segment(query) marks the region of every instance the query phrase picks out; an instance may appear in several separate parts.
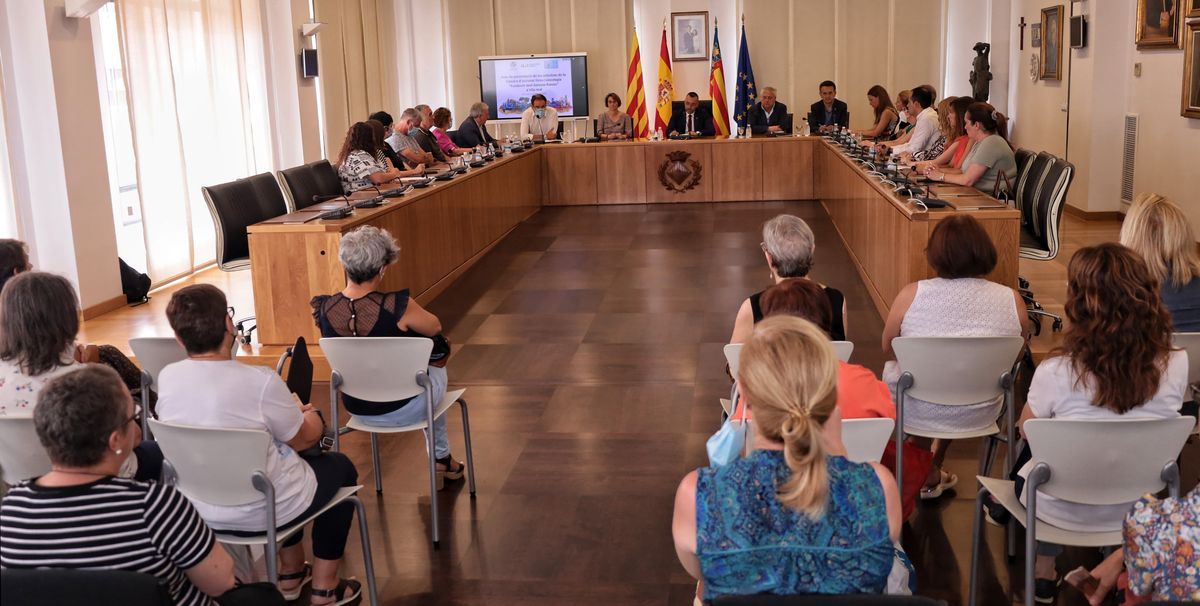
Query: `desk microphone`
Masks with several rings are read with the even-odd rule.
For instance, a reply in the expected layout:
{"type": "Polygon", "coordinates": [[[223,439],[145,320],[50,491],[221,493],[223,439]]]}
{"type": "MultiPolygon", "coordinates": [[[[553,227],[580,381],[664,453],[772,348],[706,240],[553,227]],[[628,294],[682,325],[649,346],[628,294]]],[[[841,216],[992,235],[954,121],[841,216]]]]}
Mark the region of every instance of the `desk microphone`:
{"type": "Polygon", "coordinates": [[[344,194],[333,194],[329,195],[312,195],[312,201],[314,204],[341,198],[345,200],[349,203],[348,197],[344,194]]]}

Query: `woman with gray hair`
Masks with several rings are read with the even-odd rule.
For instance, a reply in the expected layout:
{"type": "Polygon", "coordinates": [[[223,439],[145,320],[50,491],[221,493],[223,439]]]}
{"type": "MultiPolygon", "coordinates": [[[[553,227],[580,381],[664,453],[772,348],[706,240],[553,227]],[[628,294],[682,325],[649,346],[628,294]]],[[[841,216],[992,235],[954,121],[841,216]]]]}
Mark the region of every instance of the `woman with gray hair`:
{"type": "MultiPolygon", "coordinates": [[[[774,285],[789,279],[807,279],[812,266],[815,249],[815,237],[810,227],[801,219],[793,215],[781,214],[767,221],[763,227],[763,240],[761,244],[774,285]]],[[[747,340],[752,332],[754,325],[764,318],[759,301],[763,291],[752,295],[743,302],[738,311],[730,343],[741,343],[747,340]]],[[[830,338],[835,341],[846,340],[846,304],[844,295],[838,290],[818,283],[828,297],[833,313],[830,338]]]]}
{"type": "MultiPolygon", "coordinates": [[[[400,248],[388,231],[370,225],[357,228],[342,237],[338,253],[347,279],[347,286],[339,293],[314,297],[311,302],[314,317],[323,337],[427,337],[435,342],[427,373],[432,383],[431,392],[435,402],[440,402],[446,393],[447,375],[444,366],[449,356],[449,344],[441,334],[440,320],[411,298],[408,289],[392,292],[381,292],[380,286],[388,266],[398,259],[400,248]]],[[[424,392],[412,398],[390,402],[370,402],[343,395],[344,407],[364,423],[379,426],[402,426],[426,421],[426,396],[424,392]]],[[[446,427],[446,417],[435,418],[433,429],[437,464],[437,484],[440,490],[446,480],[457,480],[464,477],[464,464],[452,459],[446,427]]]]}

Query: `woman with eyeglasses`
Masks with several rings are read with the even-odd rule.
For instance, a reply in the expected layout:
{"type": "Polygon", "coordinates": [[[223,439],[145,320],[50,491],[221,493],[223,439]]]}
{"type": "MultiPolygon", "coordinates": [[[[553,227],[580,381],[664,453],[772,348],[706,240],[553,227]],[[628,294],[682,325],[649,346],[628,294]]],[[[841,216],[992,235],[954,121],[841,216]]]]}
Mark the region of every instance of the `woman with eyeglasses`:
{"type": "MultiPolygon", "coordinates": [[[[79,369],[86,362],[99,360],[87,353],[88,349],[76,344],[80,313],[77,294],[67,278],[46,272],[26,271],[7,280],[0,295],[0,416],[33,416],[40,391],[53,379],[79,369]]],[[[120,476],[148,480],[157,479],[161,472],[162,454],[153,442],[145,442],[132,451],[135,456],[126,458],[120,476]]]]}
{"type": "Polygon", "coordinates": [[[121,468],[141,439],[137,408],[116,371],[91,363],[43,383],[33,417],[38,437],[53,464],[49,473],[16,485],[0,502],[0,567],[8,569],[54,568],[129,571],[153,575],[165,583],[175,605],[206,606],[236,586],[231,558],[187,499],[172,486],[155,482],[144,482],[118,477],[121,468]]]}

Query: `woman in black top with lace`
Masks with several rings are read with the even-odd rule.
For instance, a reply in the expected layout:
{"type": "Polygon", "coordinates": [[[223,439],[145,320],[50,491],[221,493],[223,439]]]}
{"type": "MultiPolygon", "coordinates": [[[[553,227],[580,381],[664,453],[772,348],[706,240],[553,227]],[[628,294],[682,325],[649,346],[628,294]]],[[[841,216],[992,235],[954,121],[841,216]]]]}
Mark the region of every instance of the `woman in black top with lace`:
{"type": "MultiPolygon", "coordinates": [[[[791,215],[781,214],[764,223],[762,248],[770,269],[773,281],[777,284],[788,279],[806,279],[812,266],[816,240],[810,227],[801,219],[791,215]]],[[[759,305],[760,291],[747,298],[741,305],[737,314],[730,343],[742,343],[748,339],[755,324],[762,320],[763,315],[759,305]]],[[[844,295],[837,289],[824,285],[820,285],[829,299],[833,314],[830,334],[833,341],[846,341],[846,304],[844,295]]]]}
{"type": "MultiPolygon", "coordinates": [[[[445,395],[448,382],[443,360],[450,354],[448,344],[441,335],[441,324],[437,317],[412,300],[407,289],[394,292],[383,292],[379,290],[386,268],[398,258],[399,247],[388,231],[371,226],[363,226],[343,235],[338,252],[347,277],[347,287],[339,293],[314,297],[311,302],[314,319],[323,337],[426,337],[435,341],[427,373],[432,385],[430,391],[436,405],[445,395]]],[[[389,402],[369,402],[342,394],[343,405],[363,423],[380,426],[402,426],[426,421],[426,394],[422,393],[412,398],[389,402]]],[[[433,430],[439,487],[444,479],[457,480],[463,477],[464,465],[451,457],[444,413],[434,420],[433,430]]]]}

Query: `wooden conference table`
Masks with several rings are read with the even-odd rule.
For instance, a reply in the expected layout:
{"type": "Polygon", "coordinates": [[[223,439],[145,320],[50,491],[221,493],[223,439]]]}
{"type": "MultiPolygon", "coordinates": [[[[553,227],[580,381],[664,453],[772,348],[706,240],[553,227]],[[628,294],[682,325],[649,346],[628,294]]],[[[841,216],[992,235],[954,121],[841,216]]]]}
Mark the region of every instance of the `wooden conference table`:
{"type": "MultiPolygon", "coordinates": [[[[989,279],[1015,287],[1017,278],[1020,214],[1012,208],[971,208],[992,201],[972,189],[936,184],[934,193],[960,207],[921,211],[870,175],[829,141],[819,137],[766,138],[588,144],[551,144],[505,156],[470,172],[387,201],[382,207],[356,210],[347,218],[291,223],[273,220],[248,227],[255,307],[260,341],[265,345],[289,345],[300,335],[313,342],[318,336],[308,303],[312,296],[340,291],[346,283],[337,255],[341,235],[365,223],[388,229],[403,247],[398,267],[386,274],[383,289],[409,288],[421,303],[431,300],[509,232],[543,206],[691,202],[821,200],[850,253],[879,313],[883,316],[903,285],[932,275],[923,253],[934,224],[956,212],[969,212],[981,221],[999,251],[999,263],[989,279]]],[[[374,190],[356,197],[374,197],[374,190]]]]}

